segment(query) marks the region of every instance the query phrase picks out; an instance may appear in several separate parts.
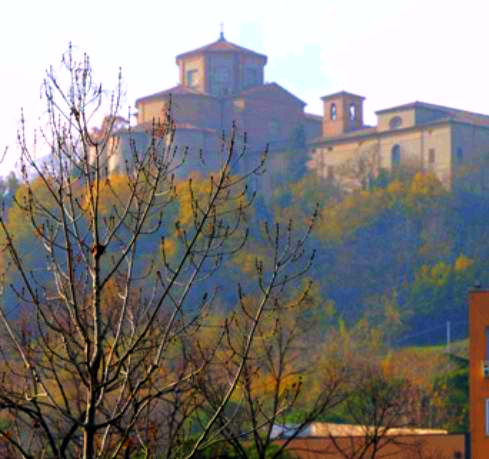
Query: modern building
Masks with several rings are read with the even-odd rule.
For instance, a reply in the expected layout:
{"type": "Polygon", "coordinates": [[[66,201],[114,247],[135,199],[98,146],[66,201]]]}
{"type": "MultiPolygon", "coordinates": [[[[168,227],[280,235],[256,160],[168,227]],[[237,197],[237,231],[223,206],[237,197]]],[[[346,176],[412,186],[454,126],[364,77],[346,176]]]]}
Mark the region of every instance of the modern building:
{"type": "Polygon", "coordinates": [[[369,181],[379,175],[381,170],[392,171],[404,169],[432,171],[448,189],[460,185],[473,190],[489,190],[488,166],[489,162],[489,116],[432,104],[416,102],[377,111],[377,125],[367,127],[363,121],[363,97],[343,91],[323,97],[324,111],[321,137],[310,143],[308,167],[325,179],[335,180],[349,190],[367,186],[369,181]]]}
{"type": "Polygon", "coordinates": [[[473,290],[469,296],[469,336],[470,340],[469,349],[469,379],[470,401],[470,428],[472,457],[475,459],[489,457],[489,451],[489,290],[473,290]]]}

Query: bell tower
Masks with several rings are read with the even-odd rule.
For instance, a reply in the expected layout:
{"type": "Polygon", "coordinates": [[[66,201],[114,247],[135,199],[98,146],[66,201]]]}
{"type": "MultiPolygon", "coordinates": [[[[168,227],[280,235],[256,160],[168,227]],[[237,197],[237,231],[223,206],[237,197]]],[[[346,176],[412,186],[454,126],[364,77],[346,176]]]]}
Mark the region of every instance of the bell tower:
{"type": "Polygon", "coordinates": [[[322,131],[323,137],[334,137],[363,127],[363,105],[364,97],[343,91],[322,97],[324,113],[322,131]]]}

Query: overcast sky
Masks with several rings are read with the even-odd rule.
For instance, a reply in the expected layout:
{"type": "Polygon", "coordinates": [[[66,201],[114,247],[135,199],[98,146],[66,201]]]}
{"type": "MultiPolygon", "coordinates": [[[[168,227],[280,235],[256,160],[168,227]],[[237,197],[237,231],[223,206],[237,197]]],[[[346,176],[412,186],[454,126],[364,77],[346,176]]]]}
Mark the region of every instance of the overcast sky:
{"type": "Polygon", "coordinates": [[[307,103],[306,111],[321,114],[320,96],[343,89],[365,96],[365,115],[367,123],[375,123],[375,110],[418,100],[489,114],[489,65],[488,44],[489,0],[294,0],[198,1],[142,0],[136,1],[116,0],[16,0],[2,3],[0,9],[1,77],[0,148],[10,147],[7,159],[0,167],[0,175],[5,175],[17,159],[15,137],[22,106],[30,129],[34,128],[42,107],[39,95],[44,71],[50,64],[57,65],[69,42],[90,55],[97,77],[107,88],[115,83],[118,67],[122,67],[127,94],[126,105],[133,105],[136,98],[174,86],[178,79],[175,55],[215,41],[218,37],[222,21],[227,40],[268,55],[265,80],[277,82],[307,103]]]}

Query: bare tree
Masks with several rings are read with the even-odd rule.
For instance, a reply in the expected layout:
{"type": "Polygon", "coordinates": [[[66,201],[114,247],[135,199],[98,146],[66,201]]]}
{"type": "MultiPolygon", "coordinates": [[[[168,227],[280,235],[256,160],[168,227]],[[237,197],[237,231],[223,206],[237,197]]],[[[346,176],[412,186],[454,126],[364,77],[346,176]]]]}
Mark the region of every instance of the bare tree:
{"type": "Polygon", "coordinates": [[[351,390],[344,404],[344,411],[347,418],[357,428],[355,434],[348,437],[338,438],[331,434],[330,439],[339,454],[346,459],[361,459],[366,458],[373,459],[380,456],[382,450],[389,445],[397,445],[409,451],[420,448],[419,442],[408,443],[403,441],[403,434],[399,429],[413,427],[413,406],[411,399],[411,385],[407,380],[397,377],[386,375],[380,365],[370,363],[354,369],[352,373],[351,390]]]}
{"type": "MultiPolygon", "coordinates": [[[[237,457],[277,458],[283,456],[289,443],[310,423],[326,413],[342,401],[344,379],[341,371],[326,369],[320,374],[316,365],[309,364],[314,360],[314,330],[319,326],[316,314],[318,307],[310,290],[311,283],[297,287],[295,295],[291,297],[283,292],[278,293],[265,311],[263,319],[258,326],[251,352],[243,368],[243,376],[238,384],[235,408],[230,409],[219,420],[219,435],[215,442],[224,442],[233,449],[237,457]],[[280,444],[275,442],[278,437],[285,439],[280,444]]],[[[226,376],[240,362],[243,344],[239,337],[243,335],[252,310],[256,307],[252,298],[242,298],[240,304],[241,314],[234,317],[227,340],[228,347],[223,365],[218,370],[226,376]]],[[[204,384],[202,390],[212,407],[219,403],[220,386],[204,384]]],[[[267,262],[257,258],[257,266],[267,262]]],[[[211,372],[209,379],[216,379],[211,372]]]]}
{"type": "Polygon", "coordinates": [[[185,185],[177,184],[172,176],[185,154],[173,145],[174,125],[170,110],[152,123],[147,147],[142,149],[129,139],[130,152],[123,177],[107,176],[107,162],[120,151],[114,128],[120,118],[121,82],[110,96],[94,80],[88,56],[76,61],[71,49],[63,56],[61,76],[50,69],[43,84],[43,96],[47,102],[46,121],[37,134],[38,150],[41,142],[49,148],[50,160],[39,165],[22,129],[19,134],[23,179],[15,205],[37,240],[34,269],[7,220],[0,215],[1,251],[8,254],[10,279],[2,286],[6,299],[0,313],[2,333],[0,344],[0,434],[21,457],[116,457],[140,452],[147,457],[157,453],[169,457],[193,457],[212,440],[218,425],[248,368],[248,361],[264,314],[290,283],[307,270],[313,258],[304,248],[312,223],[298,239],[288,230],[286,238],[281,237],[279,224],[270,234],[272,251],[269,265],[258,265],[260,295],[253,308],[246,308],[247,320],[232,370],[223,384],[225,390],[199,430],[187,423],[192,412],[197,415],[204,401],[193,389],[216,359],[234,316],[224,320],[211,346],[200,342],[199,334],[208,319],[209,308],[219,294],[216,278],[227,259],[241,249],[248,236],[246,211],[253,198],[246,185],[247,177],[260,172],[263,162],[245,174],[235,175],[235,167],[246,150],[236,148],[236,133],[222,143],[221,167],[205,180],[189,179],[185,185]],[[91,132],[90,121],[106,106],[111,107],[103,131],[91,132]],[[158,430],[151,419],[166,426],[158,430]],[[154,255],[143,258],[144,249],[154,255]]]}
{"type": "Polygon", "coordinates": [[[381,159],[378,145],[374,145],[366,149],[362,149],[355,154],[355,156],[349,159],[337,167],[336,171],[340,185],[345,189],[350,190],[361,189],[366,190],[370,189],[373,182],[379,175],[381,171],[381,159]]]}

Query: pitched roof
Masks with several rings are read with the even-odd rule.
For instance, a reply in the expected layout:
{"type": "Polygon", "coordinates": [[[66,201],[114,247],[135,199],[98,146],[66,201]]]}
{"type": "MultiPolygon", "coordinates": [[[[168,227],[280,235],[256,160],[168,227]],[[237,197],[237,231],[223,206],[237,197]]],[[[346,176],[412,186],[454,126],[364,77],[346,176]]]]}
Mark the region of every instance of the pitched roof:
{"type": "Polygon", "coordinates": [[[222,34],[221,34],[220,38],[214,42],[199,48],[180,54],[176,58],[177,62],[183,58],[188,57],[192,55],[210,52],[236,52],[250,54],[264,59],[265,64],[267,60],[267,56],[248,49],[235,44],[226,40],[222,34]]]}
{"type": "Polygon", "coordinates": [[[358,95],[345,91],[340,91],[335,93],[326,95],[322,97],[321,96],[321,100],[327,100],[332,98],[336,98],[340,96],[345,96],[352,97],[364,100],[366,98],[365,97],[358,95]]]}
{"type": "Polygon", "coordinates": [[[267,83],[254,86],[245,89],[238,94],[236,98],[244,97],[250,95],[259,95],[265,93],[278,92],[283,94],[290,98],[291,98],[298,102],[304,106],[306,105],[306,103],[290,92],[278,84],[273,82],[274,83],[267,83]]]}
{"type": "MultiPolygon", "coordinates": [[[[204,127],[198,126],[191,123],[183,122],[175,122],[175,128],[179,131],[185,130],[190,131],[196,131],[209,133],[217,135],[218,131],[215,129],[204,127]]],[[[131,130],[133,132],[143,132],[150,133],[154,127],[153,122],[143,122],[145,123],[140,123],[132,127],[131,130]]],[[[121,133],[126,133],[131,132],[127,129],[119,131],[121,133]]]]}
{"type": "Polygon", "coordinates": [[[439,105],[416,101],[414,102],[405,104],[380,110],[375,112],[377,115],[397,111],[407,110],[419,108],[440,112],[444,114],[449,118],[457,121],[480,125],[489,125],[489,115],[482,114],[448,107],[439,105]]]}
{"type": "Polygon", "coordinates": [[[323,116],[321,115],[310,113],[305,112],[304,115],[305,118],[309,120],[312,120],[322,122],[323,120],[323,116]]]}
{"type": "Polygon", "coordinates": [[[180,84],[176,86],[144,97],[143,97],[136,100],[136,107],[141,102],[142,102],[154,99],[160,99],[165,97],[169,95],[195,95],[207,97],[215,97],[211,95],[180,84]]]}

